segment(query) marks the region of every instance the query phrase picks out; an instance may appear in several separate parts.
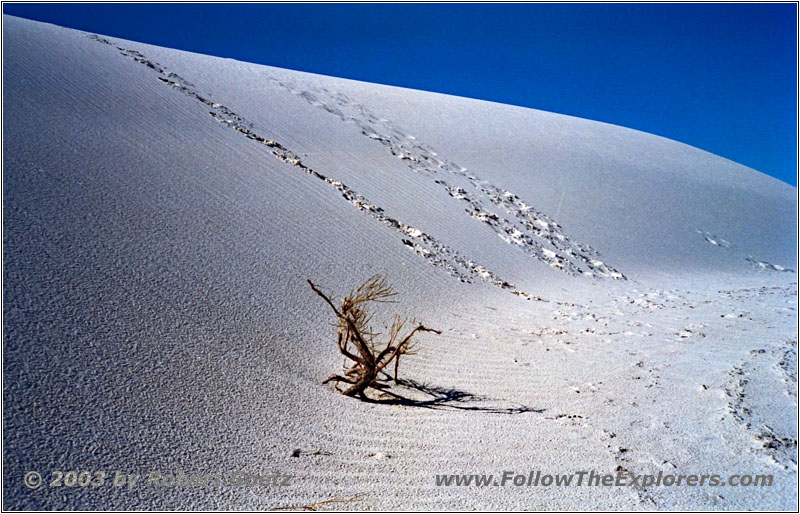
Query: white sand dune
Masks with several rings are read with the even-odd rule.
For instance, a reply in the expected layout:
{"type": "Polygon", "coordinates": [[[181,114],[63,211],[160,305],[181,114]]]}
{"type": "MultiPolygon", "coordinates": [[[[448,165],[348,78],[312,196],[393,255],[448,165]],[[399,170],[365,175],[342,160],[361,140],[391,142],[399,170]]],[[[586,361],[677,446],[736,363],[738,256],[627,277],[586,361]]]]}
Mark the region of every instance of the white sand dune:
{"type": "Polygon", "coordinates": [[[611,125],[511,106],[326,77],[171,50],[3,16],[3,507],[9,509],[268,509],[350,499],[321,509],[797,509],[797,375],[796,188],[738,164],[677,142],[611,125]],[[401,295],[392,308],[444,331],[442,336],[424,336],[421,352],[402,363],[404,405],[368,403],[340,395],[320,382],[342,366],[332,338],[331,315],[304,282],[308,277],[338,295],[375,273],[384,273],[401,295]],[[772,487],[437,487],[435,474],[501,474],[581,472],[691,475],[772,474],[772,487]],[[148,473],[245,472],[264,476],[276,471],[293,476],[289,486],[217,487],[24,487],[23,476],[34,469],[48,480],[54,470],[148,473]]]}

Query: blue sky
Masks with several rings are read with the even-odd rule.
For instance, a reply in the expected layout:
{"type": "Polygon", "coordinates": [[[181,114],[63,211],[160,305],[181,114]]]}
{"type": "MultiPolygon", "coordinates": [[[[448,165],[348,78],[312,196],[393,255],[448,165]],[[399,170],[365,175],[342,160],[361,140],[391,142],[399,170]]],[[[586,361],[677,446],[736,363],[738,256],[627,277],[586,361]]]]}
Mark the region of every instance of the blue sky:
{"type": "Polygon", "coordinates": [[[4,12],[112,36],[213,55],[305,71],[508,103],[618,124],[692,144],[797,185],[797,5],[792,3],[778,4],[302,4],[4,4],[4,12]]]}

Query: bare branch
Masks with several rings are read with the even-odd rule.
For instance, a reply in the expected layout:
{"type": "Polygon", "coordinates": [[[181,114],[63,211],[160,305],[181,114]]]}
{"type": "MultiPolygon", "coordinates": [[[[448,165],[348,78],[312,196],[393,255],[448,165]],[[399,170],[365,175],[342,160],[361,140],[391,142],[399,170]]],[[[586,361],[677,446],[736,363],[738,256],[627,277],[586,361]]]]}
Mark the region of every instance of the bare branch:
{"type": "Polygon", "coordinates": [[[310,279],[307,279],[308,284],[309,284],[313,291],[325,300],[333,310],[337,317],[340,318],[343,316],[341,314],[329,298],[316,287],[310,279]]]}
{"type": "Polygon", "coordinates": [[[441,335],[442,332],[438,330],[429,328],[420,324],[404,337],[396,347],[390,347],[386,349],[380,354],[376,360],[379,364],[378,371],[380,371],[398,355],[402,353],[414,334],[418,332],[432,332],[441,335]],[[380,361],[387,355],[391,355],[389,358],[382,362],[380,361]]]}

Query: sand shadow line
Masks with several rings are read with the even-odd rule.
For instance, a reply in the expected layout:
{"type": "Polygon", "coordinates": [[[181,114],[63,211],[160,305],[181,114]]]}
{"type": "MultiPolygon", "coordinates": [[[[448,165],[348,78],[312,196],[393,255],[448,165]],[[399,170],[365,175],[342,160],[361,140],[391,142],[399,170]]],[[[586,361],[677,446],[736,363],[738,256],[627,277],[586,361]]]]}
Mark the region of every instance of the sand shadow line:
{"type": "Polygon", "coordinates": [[[416,399],[408,397],[391,390],[383,390],[384,397],[379,399],[368,398],[364,400],[370,403],[432,409],[433,410],[460,410],[499,414],[542,413],[546,410],[523,405],[508,407],[501,407],[482,405],[475,405],[484,402],[491,401],[491,399],[454,388],[437,386],[409,379],[401,379],[396,383],[403,387],[427,395],[427,399],[416,399]]]}

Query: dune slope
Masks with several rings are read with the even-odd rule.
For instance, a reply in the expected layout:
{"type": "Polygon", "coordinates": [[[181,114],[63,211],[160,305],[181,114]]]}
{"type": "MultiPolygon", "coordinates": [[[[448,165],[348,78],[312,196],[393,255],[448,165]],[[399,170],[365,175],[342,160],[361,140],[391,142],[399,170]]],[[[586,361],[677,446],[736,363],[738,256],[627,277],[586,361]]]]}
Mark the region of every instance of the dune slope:
{"type": "Polygon", "coordinates": [[[796,509],[797,501],[796,189],[755,171],[680,143],[615,126],[522,108],[325,77],[177,51],[3,16],[3,331],[3,506],[8,509],[268,509],[342,500],[322,506],[352,509],[428,508],[796,509]],[[444,330],[442,336],[425,335],[420,353],[403,361],[402,405],[360,402],[319,383],[341,367],[325,305],[305,284],[308,277],[338,295],[375,273],[384,273],[397,288],[400,302],[386,307],[444,330]],[[437,487],[436,474],[547,473],[768,474],[775,478],[772,487],[437,487]],[[289,486],[273,484],[163,487],[147,481],[150,474],[233,473],[290,475],[289,486]],[[96,487],[50,487],[53,471],[107,472],[107,483],[96,487]],[[22,478],[34,470],[47,482],[37,489],[26,488],[22,478]],[[113,485],[117,473],[141,476],[136,485],[113,485]]]}

